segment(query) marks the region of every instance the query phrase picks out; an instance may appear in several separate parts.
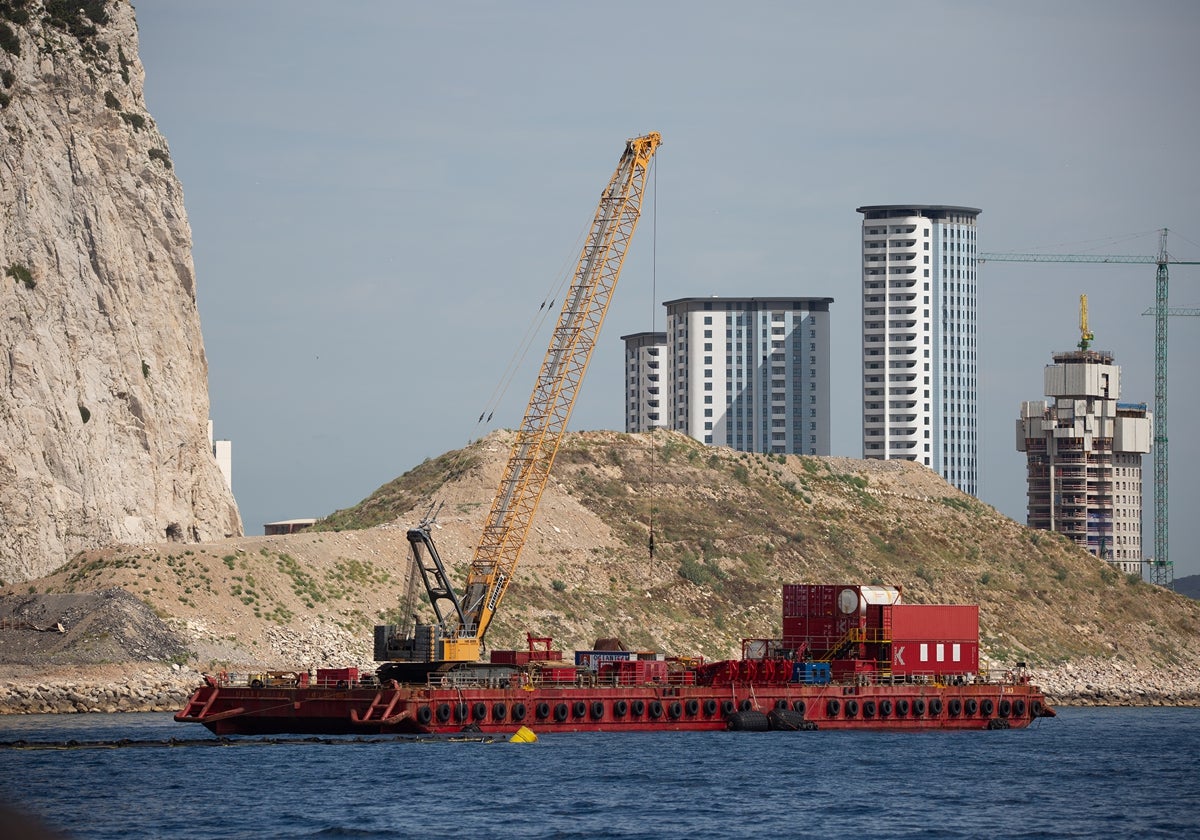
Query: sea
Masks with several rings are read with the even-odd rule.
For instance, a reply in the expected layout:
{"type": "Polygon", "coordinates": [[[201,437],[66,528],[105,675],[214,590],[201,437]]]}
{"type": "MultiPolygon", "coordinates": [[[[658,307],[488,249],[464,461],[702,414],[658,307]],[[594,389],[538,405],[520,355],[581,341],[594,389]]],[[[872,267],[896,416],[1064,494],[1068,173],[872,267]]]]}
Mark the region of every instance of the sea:
{"type": "Polygon", "coordinates": [[[906,733],[840,732],[546,734],[528,745],[501,740],[279,739],[225,746],[186,743],[211,737],[199,726],[175,723],[168,713],[0,717],[0,800],[6,812],[0,838],[39,837],[17,828],[15,820],[31,819],[60,836],[92,840],[119,838],[387,838],[739,838],[1194,838],[1200,836],[1200,708],[1065,708],[1023,730],[906,733]],[[56,748],[27,749],[31,742],[54,743],[56,748]]]}

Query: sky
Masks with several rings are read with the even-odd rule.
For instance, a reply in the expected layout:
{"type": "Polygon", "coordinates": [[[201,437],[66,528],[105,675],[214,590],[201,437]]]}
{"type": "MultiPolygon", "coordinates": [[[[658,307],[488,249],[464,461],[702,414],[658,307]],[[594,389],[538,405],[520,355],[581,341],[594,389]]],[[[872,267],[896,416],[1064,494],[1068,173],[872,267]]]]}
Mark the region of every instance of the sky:
{"type": "MultiPolygon", "coordinates": [[[[550,333],[536,337],[488,425],[478,423],[549,291],[571,274],[597,202],[630,136],[662,133],[641,220],[569,428],[623,430],[623,334],[665,328],[664,300],[705,295],[831,297],[832,454],[861,458],[861,218],[855,207],[894,202],[980,207],[978,248],[995,252],[1156,254],[1161,227],[1177,259],[1200,259],[1200,107],[1200,4],[1189,2],[752,2],[312,2],[308,0],[136,0],[147,105],[170,147],[191,224],[215,437],[232,440],[234,491],[249,535],[278,519],[322,516],[351,505],[418,464],[500,428],[518,427],[550,333]]],[[[1122,369],[1122,401],[1154,401],[1154,265],[989,263],[979,270],[980,498],[1019,522],[1025,522],[1025,457],[1014,446],[1021,401],[1043,399],[1043,366],[1079,341],[1079,296],[1087,293],[1094,348],[1112,351],[1122,369]]],[[[1177,577],[1200,572],[1199,318],[1174,317],[1169,330],[1170,555],[1177,577]]],[[[1172,267],[1170,305],[1200,307],[1200,265],[1172,267]]],[[[1144,461],[1144,553],[1153,553],[1152,458],[1144,461]]]]}

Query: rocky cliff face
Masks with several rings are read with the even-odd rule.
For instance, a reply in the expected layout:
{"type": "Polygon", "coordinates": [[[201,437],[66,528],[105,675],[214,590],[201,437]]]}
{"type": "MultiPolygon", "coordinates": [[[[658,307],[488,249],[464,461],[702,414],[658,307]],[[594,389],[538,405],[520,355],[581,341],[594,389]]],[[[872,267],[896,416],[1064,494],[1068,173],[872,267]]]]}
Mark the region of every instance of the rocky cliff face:
{"type": "Polygon", "coordinates": [[[0,578],[10,582],[45,575],[81,549],[112,543],[210,540],[241,534],[240,514],[212,455],[208,429],[207,369],[196,302],[190,228],[166,143],[145,108],[134,11],[126,0],[0,0],[0,578]]]}

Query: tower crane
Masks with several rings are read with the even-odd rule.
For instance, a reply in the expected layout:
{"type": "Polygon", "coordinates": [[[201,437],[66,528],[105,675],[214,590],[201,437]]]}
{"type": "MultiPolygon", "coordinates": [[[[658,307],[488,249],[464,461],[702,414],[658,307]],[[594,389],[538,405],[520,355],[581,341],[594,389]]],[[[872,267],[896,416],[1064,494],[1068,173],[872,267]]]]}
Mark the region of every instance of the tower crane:
{"type": "Polygon", "coordinates": [[[1168,264],[1187,265],[1200,265],[1200,261],[1174,259],[1167,251],[1167,228],[1159,231],[1159,250],[1156,256],[1134,255],[1004,253],[979,253],[978,261],[1103,263],[1114,264],[1156,264],[1155,331],[1155,389],[1153,454],[1154,476],[1154,559],[1151,565],[1151,582],[1170,587],[1171,579],[1168,551],[1168,408],[1167,365],[1168,359],[1167,324],[1171,309],[1168,304],[1168,264]]]}
{"type": "MultiPolygon", "coordinates": [[[[648,168],[662,138],[657,132],[628,140],[616,169],[603,192],[533,390],[475,551],[461,595],[452,585],[431,534],[432,516],[407,531],[415,565],[422,577],[437,621],[429,625],[414,621],[412,636],[384,645],[397,676],[411,672],[398,662],[412,663],[411,670],[427,672],[456,663],[476,662],[480,657],[483,639],[511,580],[549,474],[640,215],[648,168]]],[[[376,628],[378,660],[380,635],[389,628],[376,628]]],[[[387,677],[387,664],[380,669],[381,677],[387,677]]]]}
{"type": "Polygon", "coordinates": [[[1087,297],[1085,293],[1080,296],[1080,324],[1081,338],[1078,346],[1081,351],[1088,351],[1091,342],[1094,338],[1094,334],[1089,329],[1088,320],[1087,297]]]}

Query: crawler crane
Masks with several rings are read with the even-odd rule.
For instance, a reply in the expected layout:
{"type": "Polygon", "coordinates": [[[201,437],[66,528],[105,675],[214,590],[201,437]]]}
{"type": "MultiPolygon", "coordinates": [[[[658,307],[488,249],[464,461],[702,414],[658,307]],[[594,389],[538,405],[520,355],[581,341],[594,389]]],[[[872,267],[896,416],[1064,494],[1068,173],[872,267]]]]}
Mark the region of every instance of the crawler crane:
{"type": "Polygon", "coordinates": [[[389,660],[380,669],[380,676],[404,678],[479,660],[484,636],[512,578],[562,437],[639,217],[650,162],[662,139],[657,132],[629,140],[615,171],[603,193],[514,444],[472,560],[462,595],[453,588],[432,537],[430,517],[407,532],[416,569],[420,574],[437,620],[430,624],[414,622],[412,634],[402,638],[394,626],[376,627],[376,659],[389,660]]]}

